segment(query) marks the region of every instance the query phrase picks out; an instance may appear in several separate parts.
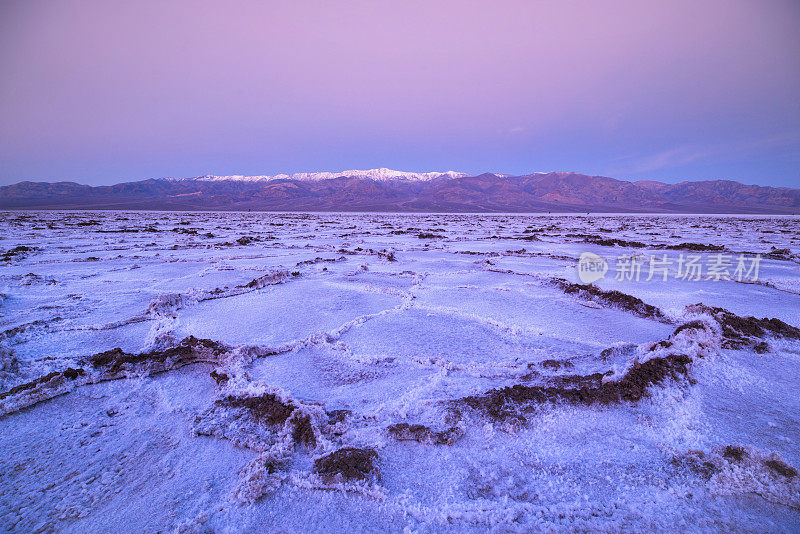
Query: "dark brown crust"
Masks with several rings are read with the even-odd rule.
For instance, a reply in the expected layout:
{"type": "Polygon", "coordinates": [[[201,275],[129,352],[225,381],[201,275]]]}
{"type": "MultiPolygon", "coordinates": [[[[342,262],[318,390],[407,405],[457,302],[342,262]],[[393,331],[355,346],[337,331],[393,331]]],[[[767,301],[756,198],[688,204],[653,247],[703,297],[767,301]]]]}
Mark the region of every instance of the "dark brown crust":
{"type": "MultiPolygon", "coordinates": [[[[745,317],[738,316],[723,308],[707,306],[701,303],[685,307],[689,313],[701,313],[709,315],[715,319],[722,327],[723,341],[723,348],[737,349],[750,347],[760,354],[769,351],[769,345],[758,340],[770,335],[781,338],[800,339],[800,329],[775,318],[763,318],[759,319],[751,316],[745,317]]],[[[688,323],[680,328],[686,328],[688,323]]]]}
{"type": "Polygon", "coordinates": [[[397,423],[386,428],[391,436],[400,441],[416,441],[420,443],[431,445],[451,445],[463,436],[463,431],[457,427],[452,427],[442,431],[437,432],[426,426],[419,424],[397,423]]]}
{"type": "Polygon", "coordinates": [[[138,354],[130,354],[116,348],[90,356],[87,362],[94,368],[112,374],[126,370],[144,366],[149,366],[156,363],[164,365],[171,363],[170,367],[177,367],[206,358],[214,358],[226,352],[228,348],[217,342],[206,339],[200,339],[190,336],[181,341],[178,345],[164,350],[138,354]]]}
{"type": "Polygon", "coordinates": [[[375,463],[378,457],[377,451],[370,449],[363,449],[346,447],[314,460],[314,472],[326,478],[340,478],[345,481],[356,480],[366,480],[373,476],[378,474],[375,463]]]}
{"type": "Polygon", "coordinates": [[[60,372],[53,372],[27,383],[16,386],[6,392],[0,393],[0,400],[4,399],[8,397],[40,386],[51,387],[55,387],[62,383],[63,379],[75,380],[77,378],[86,374],[83,369],[77,369],[69,368],[60,372]]]}
{"type": "Polygon", "coordinates": [[[223,407],[238,408],[244,409],[252,418],[260,422],[272,425],[282,425],[289,417],[296,408],[296,406],[290,403],[284,403],[275,395],[267,393],[259,396],[236,396],[230,395],[215,401],[215,405],[223,407]]]}
{"type": "Polygon", "coordinates": [[[557,278],[551,281],[552,285],[560,289],[566,294],[573,295],[585,300],[590,300],[626,311],[640,317],[654,319],[661,321],[667,321],[666,317],[660,309],[655,306],[648,304],[636,297],[614,290],[604,290],[594,285],[590,284],[585,285],[569,282],[563,279],[557,278]]]}
{"type": "Polygon", "coordinates": [[[637,402],[647,395],[647,388],[669,379],[679,379],[687,376],[691,357],[679,354],[653,358],[641,364],[637,363],[618,381],[601,382],[603,375],[599,373],[585,377],[577,376],[561,381],[580,384],[580,387],[548,386],[528,386],[520,384],[490,391],[482,395],[468,397],[457,400],[456,404],[466,405],[495,420],[524,419],[520,412],[520,408],[537,404],[552,403],[564,403],[589,406],[594,405],[606,405],[624,402],[637,402]]]}

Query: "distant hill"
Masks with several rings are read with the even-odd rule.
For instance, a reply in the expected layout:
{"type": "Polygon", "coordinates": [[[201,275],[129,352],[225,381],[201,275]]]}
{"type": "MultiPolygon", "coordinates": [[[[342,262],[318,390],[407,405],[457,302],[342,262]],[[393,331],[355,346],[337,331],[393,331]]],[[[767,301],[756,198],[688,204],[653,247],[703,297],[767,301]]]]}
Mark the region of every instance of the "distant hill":
{"type": "Polygon", "coordinates": [[[0,188],[0,209],[79,209],[220,210],[332,211],[487,212],[609,212],[800,214],[800,189],[764,187],[723,180],[669,184],[652,181],[629,182],[606,177],[564,172],[540,173],[518,176],[487,173],[475,176],[449,171],[445,173],[409,173],[384,169],[374,169],[367,171],[346,171],[339,173],[310,173],[270,176],[204,176],[180,179],[166,178],[95,187],[69,182],[22,182],[0,188]]]}

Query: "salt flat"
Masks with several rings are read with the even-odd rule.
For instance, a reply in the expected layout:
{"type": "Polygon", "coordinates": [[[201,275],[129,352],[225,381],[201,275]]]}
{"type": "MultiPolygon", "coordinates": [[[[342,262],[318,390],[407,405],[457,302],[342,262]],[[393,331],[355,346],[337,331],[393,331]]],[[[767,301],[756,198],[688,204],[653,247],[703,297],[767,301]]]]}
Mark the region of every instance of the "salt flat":
{"type": "Polygon", "coordinates": [[[782,532],[800,529],[800,329],[800,219],[795,217],[265,213],[61,212],[5,212],[0,219],[0,414],[0,529],[7,531],[109,531],[123,524],[131,531],[441,532],[720,531],[782,532]],[[578,280],[577,261],[587,251],[608,260],[609,273],[590,287],[578,280]],[[667,276],[649,274],[651,256],[667,263],[667,276]],[[696,277],[680,272],[691,258],[705,269],[696,277]],[[709,269],[722,261],[726,270],[718,281],[709,269]],[[641,261],[639,277],[619,267],[641,261]],[[751,272],[735,274],[740,258],[751,272]]]}

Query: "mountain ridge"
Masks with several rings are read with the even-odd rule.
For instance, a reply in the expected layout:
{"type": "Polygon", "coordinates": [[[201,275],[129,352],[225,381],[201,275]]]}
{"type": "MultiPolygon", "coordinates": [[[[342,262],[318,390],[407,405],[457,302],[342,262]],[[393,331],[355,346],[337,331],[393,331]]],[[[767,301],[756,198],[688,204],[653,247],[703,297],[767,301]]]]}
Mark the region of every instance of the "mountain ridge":
{"type": "Polygon", "coordinates": [[[474,175],[452,171],[419,173],[376,169],[367,170],[249,177],[244,175],[149,179],[104,186],[91,186],[70,182],[24,182],[0,187],[0,209],[112,209],[201,210],[323,211],[496,212],[614,212],[800,214],[800,189],[742,184],[731,180],[686,181],[674,184],[648,180],[634,181],[569,172],[540,172],[517,176],[489,173],[474,175]]]}
{"type": "Polygon", "coordinates": [[[271,175],[215,175],[209,174],[185,178],[163,178],[172,181],[232,181],[255,182],[265,182],[285,179],[305,181],[317,181],[336,178],[351,177],[365,178],[377,181],[403,180],[414,181],[427,181],[439,178],[451,178],[467,176],[467,173],[454,171],[434,172],[416,172],[398,171],[386,168],[378,168],[365,170],[349,170],[337,172],[313,172],[271,175]]]}

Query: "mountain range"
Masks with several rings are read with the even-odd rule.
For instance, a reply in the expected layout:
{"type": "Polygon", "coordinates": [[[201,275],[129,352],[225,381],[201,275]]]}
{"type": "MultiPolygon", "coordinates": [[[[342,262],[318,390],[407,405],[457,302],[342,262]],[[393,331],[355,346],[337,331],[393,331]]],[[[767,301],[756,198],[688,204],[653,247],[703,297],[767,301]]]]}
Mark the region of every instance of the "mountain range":
{"type": "Polygon", "coordinates": [[[487,173],[476,175],[450,171],[420,173],[373,169],[337,172],[285,174],[270,176],[223,176],[207,175],[190,178],[160,178],[102,186],[91,186],[70,182],[25,182],[0,187],[0,209],[133,209],[168,210],[362,211],[455,212],[619,212],[800,214],[800,189],[750,185],[728,180],[701,181],[672,184],[653,181],[627,181],[601,176],[591,176],[570,172],[537,173],[515,176],[487,173]]]}

